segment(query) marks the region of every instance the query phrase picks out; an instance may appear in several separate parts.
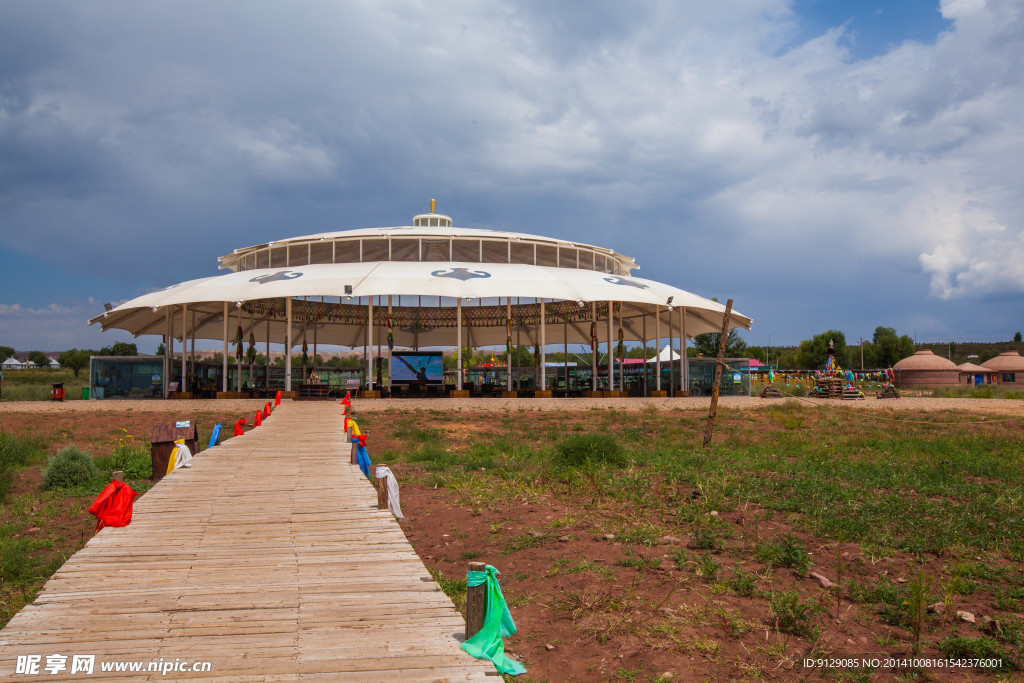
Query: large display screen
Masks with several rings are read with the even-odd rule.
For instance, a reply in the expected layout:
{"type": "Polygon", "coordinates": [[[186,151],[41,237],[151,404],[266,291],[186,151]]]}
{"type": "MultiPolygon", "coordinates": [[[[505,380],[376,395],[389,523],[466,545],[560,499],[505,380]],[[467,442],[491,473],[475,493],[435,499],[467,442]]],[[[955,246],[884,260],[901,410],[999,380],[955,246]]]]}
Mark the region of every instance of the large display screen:
{"type": "Polygon", "coordinates": [[[429,383],[443,383],[443,371],[442,352],[437,352],[393,352],[392,375],[392,383],[399,383],[422,382],[429,383]]]}

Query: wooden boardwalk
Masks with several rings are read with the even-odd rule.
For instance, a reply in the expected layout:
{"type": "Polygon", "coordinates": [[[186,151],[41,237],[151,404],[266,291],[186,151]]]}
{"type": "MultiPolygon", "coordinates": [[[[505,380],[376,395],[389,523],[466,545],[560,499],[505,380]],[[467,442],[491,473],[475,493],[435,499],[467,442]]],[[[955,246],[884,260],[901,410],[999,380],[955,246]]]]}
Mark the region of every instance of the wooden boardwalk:
{"type": "Polygon", "coordinates": [[[389,511],[377,511],[375,490],[350,461],[336,403],[283,403],[261,427],[196,456],[191,467],[173,472],[136,502],[131,526],[100,531],[48,581],[41,593],[0,631],[0,680],[99,680],[116,677],[137,680],[191,680],[270,681],[304,679],[347,681],[496,681],[493,665],[463,653],[455,636],[464,630],[464,620],[430,576],[389,511]],[[210,661],[210,672],[145,672],[148,662],[210,661]],[[17,655],[42,655],[38,676],[15,676],[17,655]],[[142,673],[103,673],[102,662],[143,662],[142,673]],[[95,655],[94,674],[70,673],[74,654],[95,655]],[[48,654],[67,655],[67,669],[54,676],[45,670],[48,654]]]}

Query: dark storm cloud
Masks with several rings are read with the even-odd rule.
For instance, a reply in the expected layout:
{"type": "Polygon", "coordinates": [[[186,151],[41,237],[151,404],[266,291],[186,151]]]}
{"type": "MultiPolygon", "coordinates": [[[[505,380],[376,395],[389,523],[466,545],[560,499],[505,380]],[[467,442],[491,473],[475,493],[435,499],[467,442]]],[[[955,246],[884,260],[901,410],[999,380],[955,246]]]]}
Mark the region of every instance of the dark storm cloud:
{"type": "Polygon", "coordinates": [[[823,293],[841,299],[847,320],[868,321],[886,313],[856,303],[881,299],[885,280],[870,275],[878,264],[902,264],[899,290],[890,305],[946,333],[972,327],[972,298],[1024,291],[1013,257],[1021,248],[1019,166],[1022,149],[1021,14],[1013,3],[946,2],[942,9],[953,28],[932,44],[898,43],[885,54],[851,63],[839,28],[796,42],[798,18],[783,0],[731,0],[717,3],[477,3],[473,2],[219,3],[6,3],[0,6],[0,264],[24,260],[40,267],[7,269],[0,279],[7,303],[40,312],[85,281],[97,302],[120,298],[171,282],[215,273],[215,258],[239,246],[327,230],[407,223],[434,196],[459,225],[519,230],[605,245],[637,257],[643,277],[666,280],[702,294],[734,297],[743,313],[786,323],[795,342],[831,314],[823,293]],[[850,267],[821,266],[824,254],[850,267]],[[764,272],[778,273],[766,288],[764,272]]]}

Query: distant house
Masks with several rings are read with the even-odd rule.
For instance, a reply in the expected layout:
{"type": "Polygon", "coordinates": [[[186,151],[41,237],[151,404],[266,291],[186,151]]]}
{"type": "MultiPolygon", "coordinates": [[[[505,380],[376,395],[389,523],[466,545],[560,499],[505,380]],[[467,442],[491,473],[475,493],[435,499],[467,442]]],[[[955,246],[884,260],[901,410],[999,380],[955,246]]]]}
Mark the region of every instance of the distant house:
{"type": "Polygon", "coordinates": [[[29,366],[27,364],[20,361],[16,357],[12,357],[5,360],[1,365],[0,363],[0,368],[5,369],[24,369],[29,366]]]}
{"type": "Polygon", "coordinates": [[[61,367],[60,363],[56,360],[52,358],[49,358],[48,361],[49,361],[48,366],[51,369],[60,369],[61,367]]]}
{"type": "Polygon", "coordinates": [[[980,365],[993,374],[994,383],[1019,387],[1024,386],[1024,358],[1017,351],[1006,351],[980,365]]]}

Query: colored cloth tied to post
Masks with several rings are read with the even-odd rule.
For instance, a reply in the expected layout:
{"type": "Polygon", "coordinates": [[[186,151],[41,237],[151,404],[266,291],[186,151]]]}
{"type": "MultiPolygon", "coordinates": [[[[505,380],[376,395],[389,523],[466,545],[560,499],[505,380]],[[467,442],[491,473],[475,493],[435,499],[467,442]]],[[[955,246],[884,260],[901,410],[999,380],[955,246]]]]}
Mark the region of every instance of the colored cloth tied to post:
{"type": "Polygon", "coordinates": [[[258,427],[262,425],[262,411],[257,410],[254,417],[254,427],[258,427]]]}
{"type": "Polygon", "coordinates": [[[388,493],[388,507],[397,519],[403,519],[404,517],[401,510],[399,496],[399,490],[397,480],[389,468],[385,466],[377,466],[375,470],[375,475],[377,479],[385,479],[388,493]]]}
{"type": "Polygon", "coordinates": [[[461,644],[461,649],[477,658],[491,660],[500,674],[518,675],[527,672],[524,666],[505,655],[502,638],[516,633],[517,629],[508,608],[497,580],[498,570],[490,565],[486,565],[485,571],[469,571],[467,575],[467,587],[474,587],[486,583],[486,608],[483,626],[476,634],[461,644]]]}
{"type": "Polygon", "coordinates": [[[233,435],[236,436],[240,436],[244,434],[245,418],[241,418],[235,423],[233,435]]]}
{"type": "Polygon", "coordinates": [[[129,525],[132,517],[132,506],[136,493],[124,482],[113,481],[104,488],[87,511],[97,518],[96,532],[107,526],[114,527],[123,527],[129,525]]]}
{"type": "Polygon", "coordinates": [[[280,405],[281,399],[281,391],[277,391],[275,396],[275,400],[274,405],[275,407],[280,405]]]}
{"type": "Polygon", "coordinates": [[[179,439],[174,442],[176,446],[172,452],[168,460],[168,466],[166,472],[168,474],[181,467],[190,467],[190,463],[192,455],[189,449],[185,444],[183,439],[179,439]]]}
{"type": "Polygon", "coordinates": [[[356,453],[357,463],[364,476],[369,477],[369,468],[372,464],[365,447],[367,435],[362,435],[354,437],[350,440],[356,446],[356,453]]]}
{"type": "Polygon", "coordinates": [[[210,439],[208,443],[208,449],[218,445],[220,437],[221,429],[221,423],[217,423],[214,427],[211,433],[210,439]]]}
{"type": "Polygon", "coordinates": [[[271,405],[269,401],[265,404],[263,411],[263,419],[268,419],[271,413],[271,405]]]}

